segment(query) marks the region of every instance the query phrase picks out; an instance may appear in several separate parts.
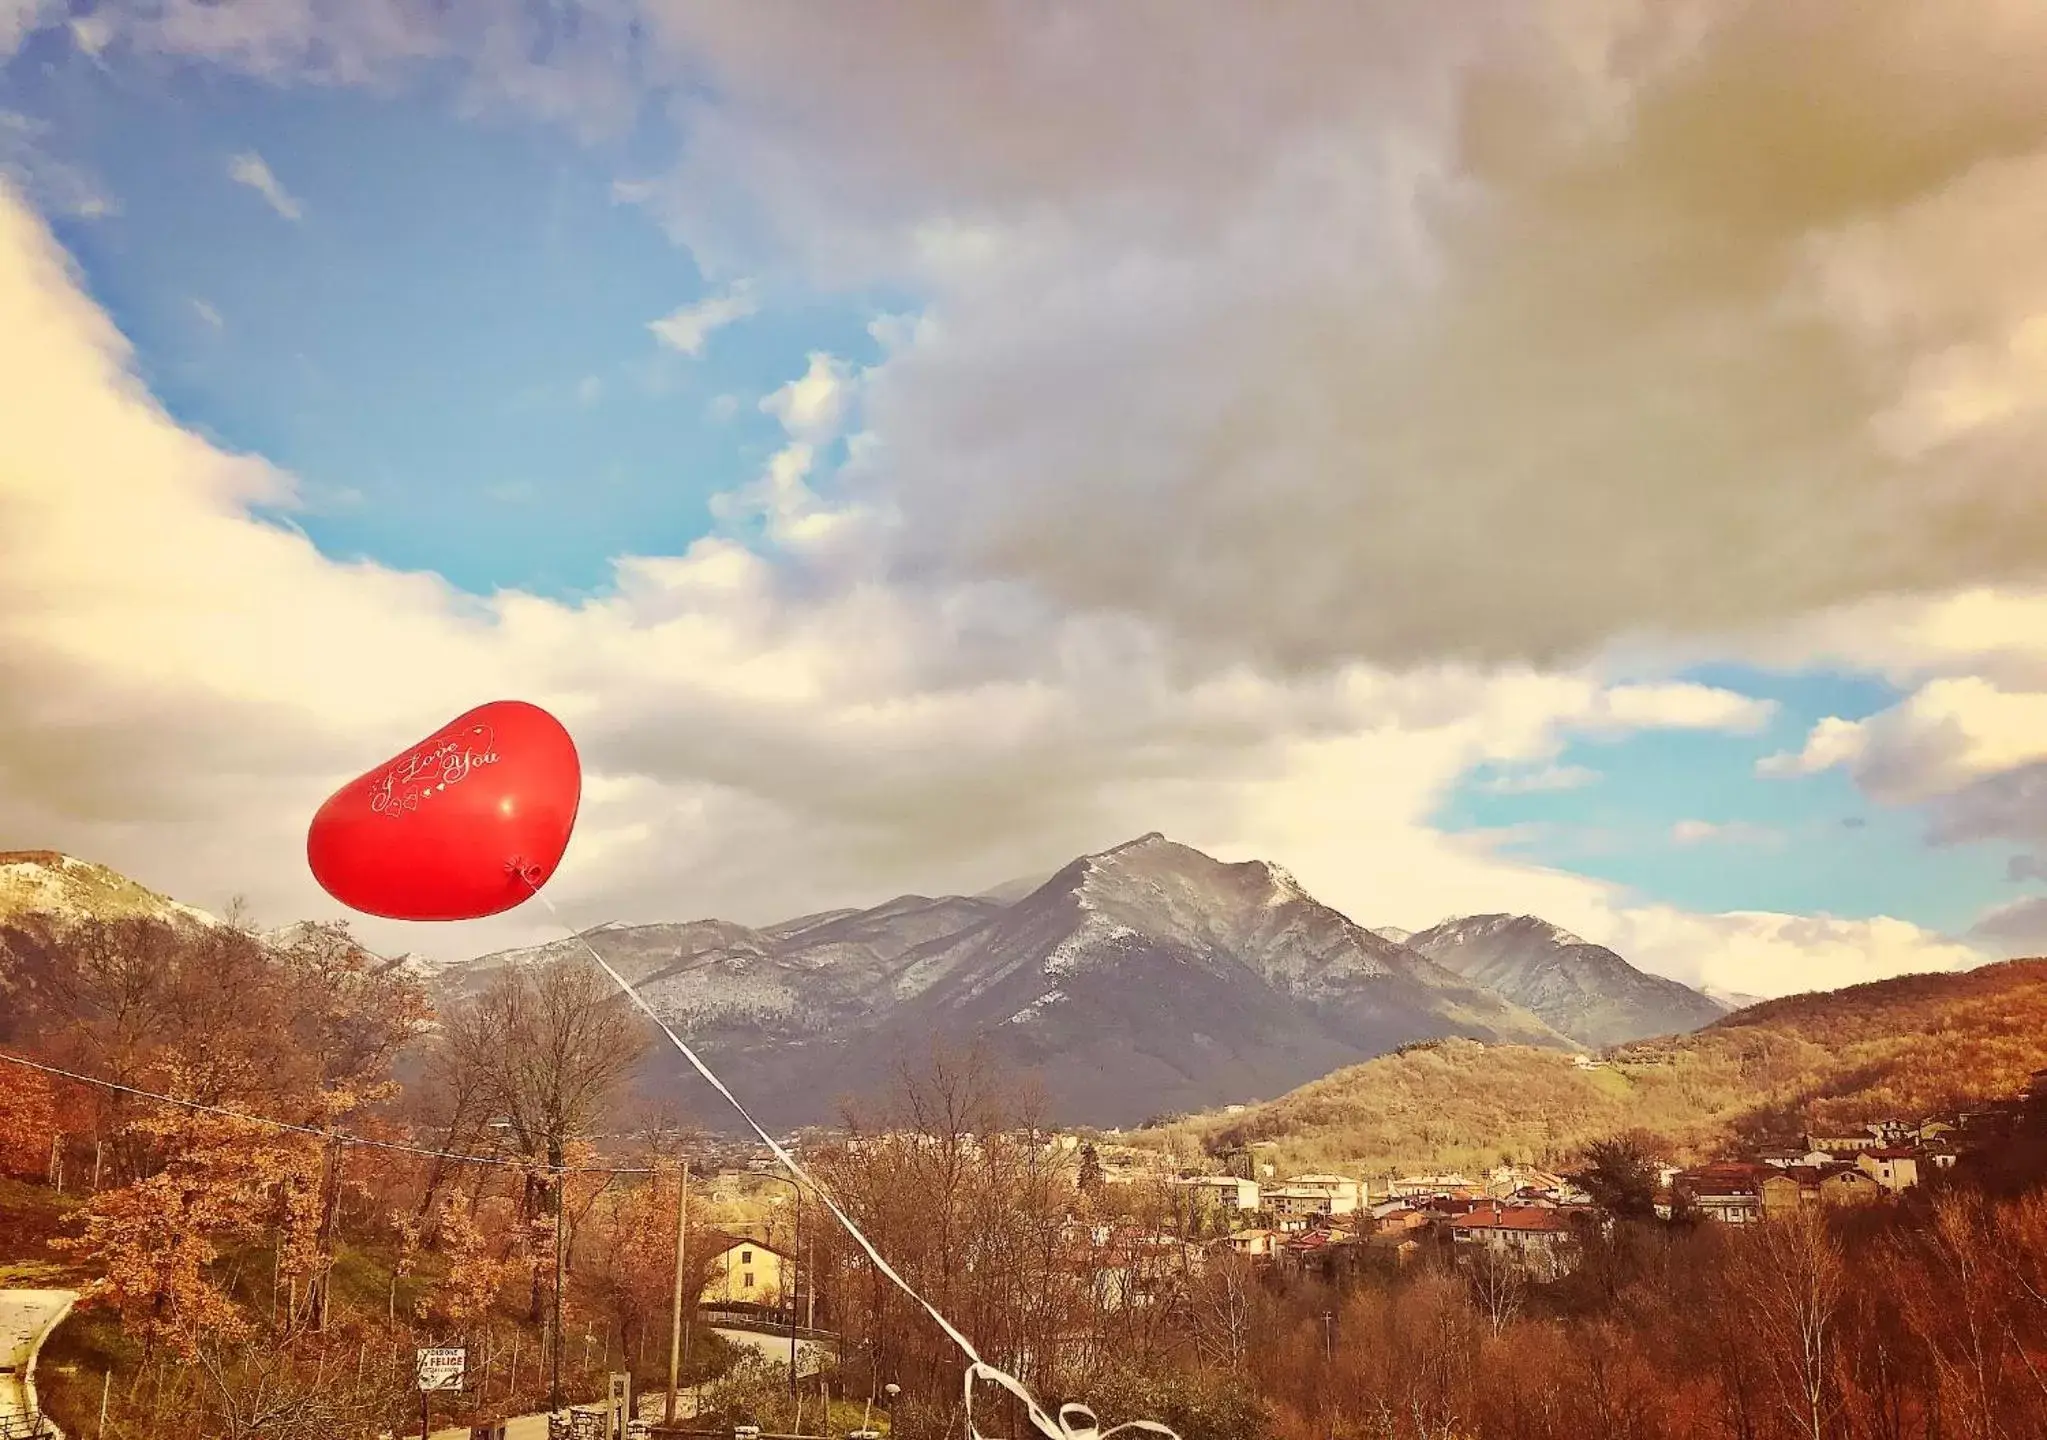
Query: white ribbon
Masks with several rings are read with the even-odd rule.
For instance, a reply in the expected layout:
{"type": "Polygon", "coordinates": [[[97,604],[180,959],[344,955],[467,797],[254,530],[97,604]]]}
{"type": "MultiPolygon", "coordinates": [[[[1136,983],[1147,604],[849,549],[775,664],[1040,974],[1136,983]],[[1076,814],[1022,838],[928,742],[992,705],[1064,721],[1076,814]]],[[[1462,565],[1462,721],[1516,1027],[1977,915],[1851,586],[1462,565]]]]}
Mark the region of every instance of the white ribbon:
{"type": "Polygon", "coordinates": [[[1102,1432],[1094,1412],[1086,1406],[1074,1403],[1063,1404],[1055,1417],[1049,1416],[1019,1381],[1007,1373],[976,1359],[967,1371],[964,1388],[968,1440],[991,1440],[977,1426],[974,1419],[974,1402],[976,1381],[986,1380],[998,1385],[1023,1402],[1033,1427],[1044,1440],[1106,1440],[1126,1432],[1150,1433],[1178,1440],[1176,1433],[1163,1425],[1149,1421],[1128,1422],[1102,1432]]]}
{"type": "Polygon", "coordinates": [[[993,1440],[979,1432],[973,1421],[974,1387],[981,1380],[994,1382],[1024,1403],[1032,1425],[1045,1440],[1106,1440],[1126,1432],[1143,1432],[1180,1440],[1175,1431],[1154,1422],[1133,1420],[1102,1433],[1093,1412],[1084,1405],[1062,1404],[1056,1418],[1048,1415],[1017,1379],[982,1360],[974,1346],[937,1308],[897,1273],[827,1191],[754,1118],[721,1080],[580,933],[574,932],[517,860],[509,866],[623,993],[656,1025],[694,1070],[722,1096],[795,1179],[809,1187],[884,1276],[927,1313],[970,1361],[964,1380],[968,1440],[993,1440]]]}

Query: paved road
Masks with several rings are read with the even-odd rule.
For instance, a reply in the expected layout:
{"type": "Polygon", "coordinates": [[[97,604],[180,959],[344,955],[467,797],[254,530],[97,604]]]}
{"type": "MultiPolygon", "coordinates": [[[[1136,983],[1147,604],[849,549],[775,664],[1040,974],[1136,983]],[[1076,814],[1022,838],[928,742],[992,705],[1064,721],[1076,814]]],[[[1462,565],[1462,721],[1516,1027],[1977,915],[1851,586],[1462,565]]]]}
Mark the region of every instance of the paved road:
{"type": "Polygon", "coordinates": [[[34,1413],[33,1366],[44,1340],[69,1311],[78,1298],[77,1292],[62,1290],[0,1289],[0,1419],[34,1413]]]}

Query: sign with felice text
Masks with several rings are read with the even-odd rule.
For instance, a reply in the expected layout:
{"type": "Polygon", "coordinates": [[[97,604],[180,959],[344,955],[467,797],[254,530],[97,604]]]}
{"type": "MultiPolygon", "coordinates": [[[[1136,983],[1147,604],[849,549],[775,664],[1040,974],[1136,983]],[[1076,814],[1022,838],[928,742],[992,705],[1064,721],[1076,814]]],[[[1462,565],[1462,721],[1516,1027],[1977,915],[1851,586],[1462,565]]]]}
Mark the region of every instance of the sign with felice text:
{"type": "Polygon", "coordinates": [[[467,1356],[464,1348],[421,1348],[416,1351],[416,1369],[418,1389],[423,1392],[461,1389],[467,1356]]]}

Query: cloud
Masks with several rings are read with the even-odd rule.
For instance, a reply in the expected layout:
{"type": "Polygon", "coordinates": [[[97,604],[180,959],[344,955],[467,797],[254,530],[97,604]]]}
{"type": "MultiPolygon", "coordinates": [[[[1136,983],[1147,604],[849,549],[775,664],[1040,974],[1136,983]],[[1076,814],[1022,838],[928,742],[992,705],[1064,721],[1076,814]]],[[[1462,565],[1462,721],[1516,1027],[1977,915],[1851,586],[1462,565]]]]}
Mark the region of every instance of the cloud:
{"type": "Polygon", "coordinates": [[[232,180],[257,192],[278,215],[287,220],[295,222],[302,220],[304,213],[303,203],[290,194],[272,172],[267,162],[258,153],[247,151],[230,158],[228,173],[232,180]]]}
{"type": "Polygon", "coordinates": [[[824,281],[903,280],[931,297],[914,336],[872,375],[864,402],[878,445],[861,483],[905,517],[896,540],[905,572],[1007,577],[1070,607],[1147,616],[1192,648],[1288,665],[1445,656],[1553,662],[1631,635],[1714,634],[1872,595],[2038,577],[2047,561],[2041,446],[2031,442],[2037,262],[2027,253],[2033,162],[2047,142],[2047,109],[2029,78],[2047,59],[2047,22],[2011,6],[1948,11],[1936,25],[1844,7],[1557,5],[1430,12],[1296,6],[1243,19],[1221,9],[986,11],[940,26],[914,5],[854,34],[767,3],[739,10],[663,7],[655,25],[673,51],[716,77],[689,112],[688,153],[656,203],[699,252],[752,254],[769,244],[824,281]],[[1999,399],[1926,401],[1970,387],[1999,399]],[[1170,512],[1176,544],[1149,543],[1170,512]]]}
{"type": "Polygon", "coordinates": [[[1756,775],[1767,778],[1791,778],[1815,774],[1840,765],[1852,763],[1864,753],[1869,738],[1862,723],[1827,716],[1816,724],[1801,751],[1772,754],[1757,761],[1755,768],[1756,775]]]}
{"type": "MultiPolygon", "coordinates": [[[[712,913],[755,922],[912,889],[971,890],[1158,827],[1227,858],[1275,857],[1347,913],[1379,917],[1503,908],[1540,913],[1671,973],[1707,973],[1760,992],[1951,961],[1964,954],[1899,923],[1683,916],[1600,883],[1503,856],[1503,837],[1443,835],[1429,818],[1472,769],[1538,765],[1574,735],[1633,725],[1746,725],[1741,697],[1706,687],[1610,682],[1595,673],[1440,666],[1405,672],[1364,665],[1293,677],[1241,665],[1192,666],[1149,624],[1046,609],[1002,583],[913,585],[875,570],[814,568],[788,552],[705,538],[680,555],[621,557],[611,592],[571,604],[513,591],[478,599],[427,575],[325,559],[298,533],[251,516],[298,503],[295,482],[257,459],[227,454],[175,423],[135,380],[129,346],[90,300],[46,229],[12,196],[0,191],[0,388],[21,402],[0,448],[0,829],[111,862],[166,892],[216,907],[239,890],[269,918],[333,915],[300,861],[304,820],[335,784],[481,699],[520,694],[555,709],[577,733],[590,775],[585,815],[554,894],[574,923],[712,913]]],[[[551,934],[545,915],[445,927],[360,923],[374,944],[456,955],[551,934]]],[[[783,412],[799,429],[820,412],[792,392],[783,412]]]]}
{"type": "Polygon", "coordinates": [[[774,391],[760,402],[760,410],[775,417],[787,433],[801,440],[818,443],[838,434],[848,405],[852,374],[849,366],[824,352],[813,352],[808,356],[805,374],[774,391]]]}
{"type": "Polygon", "coordinates": [[[2020,882],[2030,880],[2047,881],[2047,858],[2035,855],[2018,855],[2010,858],[2007,864],[2007,879],[2013,882],[2020,882]]]}
{"type": "MultiPolygon", "coordinates": [[[[1902,920],[1690,915],[1501,853],[1506,836],[1445,836],[1428,819],[1473,769],[1541,766],[1565,739],[1671,726],[1755,734],[1772,707],[1722,688],[1656,682],[1677,647],[1840,651],[1918,687],[1975,676],[2009,697],[2047,690],[2035,577],[2043,556],[2028,158],[2047,147],[2039,86],[2047,23],[2026,6],[1951,7],[1939,20],[1793,7],[1485,0],[1465,7],[900,5],[841,25],[803,6],[584,5],[570,27],[548,6],[166,2],[102,7],[108,47],[205,60],[274,81],[384,82],[420,60],[466,65],[465,105],[511,104],[592,127],[641,113],[648,88],[674,87],[679,164],[617,193],[656,212],[708,273],[915,297],[867,371],[811,368],[770,399],[787,443],[720,511],[733,530],[679,555],[620,557],[613,591],[574,605],[321,558],[298,534],[251,518],[295,503],[292,478],[181,431],[139,386],[123,343],[18,205],[0,204],[0,377],[33,417],[0,439],[1,825],[106,858],[211,904],[225,875],[280,915],[323,906],[296,862],[299,823],[329,785],[483,695],[526,693],[558,708],[587,743],[592,797],[559,894],[577,918],[775,917],[909,888],[969,888],[1156,827],[1227,856],[1277,857],[1333,903],[1380,920],[1499,908],[1539,912],[1664,972],[1764,994],[1982,958],[1902,920]]],[[[1924,794],[1929,764],[1959,824],[2021,826],[1990,788],[2003,731],[1967,696],[1949,731],[1867,721],[1866,751],[1902,759],[1856,775],[1889,795],[1924,794]]],[[[459,952],[539,923],[519,914],[494,926],[377,935],[459,952]]],[[[685,306],[674,349],[704,348],[685,306]]]]}
{"type": "Polygon", "coordinates": [[[1850,722],[1832,716],[1816,725],[1801,753],[1771,756],[1758,763],[1758,774],[1778,777],[1813,773],[1839,765],[1848,765],[1861,787],[1877,799],[1904,804],[1956,793],[1979,779],[1999,775],[2047,758],[2047,693],[2010,693],[1978,677],[1952,677],[1930,681],[1899,704],[1864,721],[1850,722]]]}
{"type": "Polygon", "coordinates": [[[591,0],[568,26],[551,9],[495,0],[439,7],[378,0],[340,7],[170,1],[104,9],[126,44],[280,80],[368,83],[431,60],[462,67],[468,104],[520,106],[585,129],[628,121],[658,97],[674,120],[675,165],[619,183],[621,201],[648,205],[714,274],[756,264],[832,290],[887,285],[920,297],[917,322],[871,379],[861,503],[900,517],[888,540],[901,574],[1014,582],[1055,608],[1141,616],[1211,656],[1304,668],[1353,660],[1575,663],[1616,640],[1714,636],[1876,596],[2038,581],[2047,551],[2039,442],[2043,273],[2034,220],[2047,136],[2047,17],[2012,2],[1871,16],[1865,7],[1563,0],[1442,7],[1185,4],[891,7],[887,16],[828,22],[789,0],[725,7],[591,0]],[[1178,544],[1149,543],[1170,511],[1178,544]]]}
{"type": "Polygon", "coordinates": [[[1971,930],[1973,937],[2011,957],[2047,955],[2047,896],[2032,896],[1994,908],[1979,918],[1971,930]]]}
{"type": "MultiPolygon", "coordinates": [[[[52,140],[55,128],[48,122],[12,111],[0,110],[0,177],[17,185],[46,213],[87,220],[101,219],[121,213],[119,202],[85,166],[60,156],[52,140]]],[[[7,54],[5,0],[0,0],[0,60],[7,54]]]]}
{"type": "Polygon", "coordinates": [[[1970,968],[1990,958],[1982,949],[1940,935],[1905,920],[1882,916],[1864,920],[1743,912],[1708,916],[1688,915],[1658,905],[1629,910],[1587,937],[1608,945],[1641,966],[1695,984],[1757,995],[1777,995],[1852,985],[1897,974],[1935,972],[1970,968]]]}
{"type": "Polygon", "coordinates": [[[701,356],[711,335],[717,330],[753,315],[758,308],[749,287],[741,281],[724,292],[678,308],[668,315],[649,324],[649,328],[664,346],[690,357],[701,356]]]}
{"type": "Polygon", "coordinates": [[[1493,777],[1481,783],[1479,788],[1493,794],[1524,794],[1557,792],[1578,789],[1595,783],[1601,778],[1598,771],[1586,767],[1551,763],[1538,769],[1493,777]]]}
{"type": "Polygon", "coordinates": [[[24,39],[58,8],[49,0],[0,0],[0,63],[11,57],[24,39]]]}
{"type": "Polygon", "coordinates": [[[1743,734],[1754,733],[1765,727],[1777,709],[1775,702],[1747,696],[1722,688],[1692,683],[1618,685],[1604,694],[1599,709],[1613,727],[1628,731],[1647,728],[1709,729],[1743,734]]]}
{"type": "Polygon", "coordinates": [[[219,331],[225,328],[224,319],[216,307],[206,301],[196,298],[191,301],[194,313],[201,322],[214,331],[219,331]]]}
{"type": "Polygon", "coordinates": [[[1781,832],[1773,828],[1739,821],[1725,822],[1712,822],[1699,819],[1683,819],[1672,825],[1670,836],[1673,843],[1682,846],[1715,843],[1749,846],[1767,846],[1780,844],[1784,838],[1781,832]]]}

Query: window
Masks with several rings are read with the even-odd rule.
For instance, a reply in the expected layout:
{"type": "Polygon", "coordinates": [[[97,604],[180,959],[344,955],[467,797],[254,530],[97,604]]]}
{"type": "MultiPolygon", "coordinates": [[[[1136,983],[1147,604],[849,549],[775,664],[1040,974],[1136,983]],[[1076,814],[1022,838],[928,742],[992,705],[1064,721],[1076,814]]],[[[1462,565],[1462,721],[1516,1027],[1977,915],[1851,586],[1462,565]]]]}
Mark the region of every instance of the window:
{"type": "Polygon", "coordinates": [[[744,1271],[742,1274],[742,1289],[752,1289],[755,1283],[753,1271],[744,1271]]]}
{"type": "Polygon", "coordinates": [[[740,1258],[742,1264],[749,1264],[753,1263],[753,1253],[750,1249],[742,1250],[740,1258]]]}

